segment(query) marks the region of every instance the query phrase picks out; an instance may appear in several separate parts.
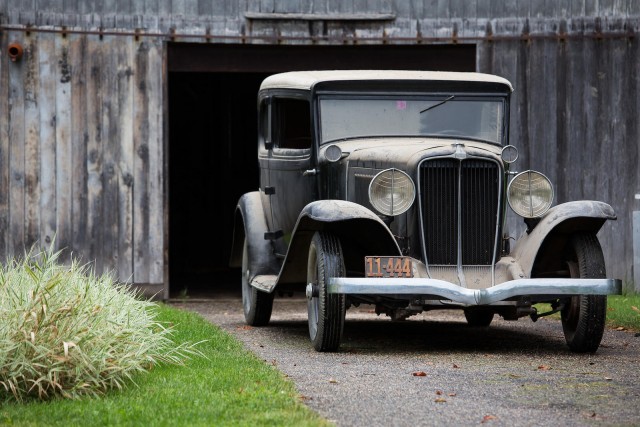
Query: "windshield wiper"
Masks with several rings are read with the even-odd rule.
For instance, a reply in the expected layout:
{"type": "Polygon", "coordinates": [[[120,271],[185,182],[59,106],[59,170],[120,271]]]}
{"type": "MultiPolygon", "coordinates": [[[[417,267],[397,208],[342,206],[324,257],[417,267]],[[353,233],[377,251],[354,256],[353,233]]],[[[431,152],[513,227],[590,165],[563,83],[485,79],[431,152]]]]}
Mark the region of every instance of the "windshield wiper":
{"type": "Polygon", "coordinates": [[[420,115],[421,114],[437,107],[455,98],[455,97],[456,96],[452,95],[447,98],[443,100],[420,111],[420,115]]]}

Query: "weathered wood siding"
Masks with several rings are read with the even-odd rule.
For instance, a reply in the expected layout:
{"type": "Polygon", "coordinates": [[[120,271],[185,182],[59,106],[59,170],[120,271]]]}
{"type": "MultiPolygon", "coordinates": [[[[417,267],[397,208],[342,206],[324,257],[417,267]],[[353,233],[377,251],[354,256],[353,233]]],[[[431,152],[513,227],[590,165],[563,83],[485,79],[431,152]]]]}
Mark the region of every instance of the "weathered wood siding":
{"type": "MultiPolygon", "coordinates": [[[[478,70],[503,75],[512,81],[516,89],[512,105],[511,141],[521,149],[517,169],[536,168],[546,173],[556,185],[556,200],[597,199],[611,203],[618,213],[618,222],[608,222],[600,235],[610,275],[630,279],[633,262],[631,212],[640,208],[633,195],[640,192],[638,104],[640,0],[216,0],[6,0],[1,2],[0,111],[0,257],[20,252],[31,243],[57,235],[56,246],[70,248],[89,260],[97,260],[98,269],[116,269],[120,277],[139,283],[161,283],[167,280],[164,273],[165,228],[163,126],[165,42],[352,44],[475,43],[478,47],[478,70]],[[12,64],[4,51],[10,41],[19,41],[28,49],[23,62],[12,64]],[[38,32],[65,27],[69,34],[38,32]]],[[[512,228],[521,229],[519,220],[511,219],[512,228]]]]}
{"type": "Polygon", "coordinates": [[[18,254],[35,243],[55,242],[56,248],[68,248],[87,262],[95,260],[98,271],[115,271],[122,280],[145,284],[163,284],[163,109],[163,46],[161,41],[145,39],[138,42],[124,42],[120,37],[69,34],[5,32],[0,36],[3,49],[11,42],[20,42],[26,48],[22,61],[11,63],[4,51],[0,58],[0,252],[2,257],[18,254]]]}
{"type": "MultiPolygon", "coordinates": [[[[640,62],[640,49],[638,38],[617,39],[535,40],[483,44],[479,54],[479,67],[481,71],[499,74],[511,80],[515,87],[511,112],[511,142],[519,148],[521,156],[517,163],[518,170],[534,169],[544,172],[555,185],[556,202],[561,203],[574,200],[602,200],[612,205],[618,214],[618,221],[608,221],[599,234],[609,272],[617,277],[631,279],[632,254],[632,210],[640,210],[640,205],[633,195],[640,191],[640,133],[638,125],[640,62]]],[[[514,218],[511,222],[512,229],[522,230],[521,221],[514,218]]]]}

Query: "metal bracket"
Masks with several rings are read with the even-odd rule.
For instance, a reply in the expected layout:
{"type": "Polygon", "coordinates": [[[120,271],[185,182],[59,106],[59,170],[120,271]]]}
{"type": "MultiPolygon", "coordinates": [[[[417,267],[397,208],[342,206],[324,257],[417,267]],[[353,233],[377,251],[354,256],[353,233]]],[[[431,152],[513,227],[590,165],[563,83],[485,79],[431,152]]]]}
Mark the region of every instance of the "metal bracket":
{"type": "Polygon", "coordinates": [[[276,230],[278,231],[269,232],[265,232],[264,235],[264,239],[267,240],[272,240],[270,241],[276,240],[284,236],[284,234],[282,230],[276,230]]]}

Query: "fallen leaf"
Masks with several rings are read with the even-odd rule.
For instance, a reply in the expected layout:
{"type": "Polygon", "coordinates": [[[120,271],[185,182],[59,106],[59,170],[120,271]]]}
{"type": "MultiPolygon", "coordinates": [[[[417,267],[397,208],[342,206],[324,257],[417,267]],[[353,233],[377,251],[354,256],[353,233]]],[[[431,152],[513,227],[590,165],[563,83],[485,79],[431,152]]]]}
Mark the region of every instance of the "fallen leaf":
{"type": "Polygon", "coordinates": [[[453,368],[456,369],[460,367],[456,364],[453,364],[453,368]]]}
{"type": "Polygon", "coordinates": [[[513,374],[509,374],[509,377],[515,379],[522,378],[522,376],[520,375],[513,374]]]}
{"type": "Polygon", "coordinates": [[[244,325],[242,326],[238,326],[237,329],[244,330],[251,330],[252,328],[252,326],[248,325],[244,325]]]}
{"type": "Polygon", "coordinates": [[[639,310],[636,306],[631,306],[631,309],[637,312],[640,312],[640,308],[639,310]]]}
{"type": "Polygon", "coordinates": [[[607,381],[611,381],[614,379],[609,377],[605,377],[603,378],[607,381]]]}
{"type": "Polygon", "coordinates": [[[304,395],[300,395],[299,398],[300,400],[304,401],[313,400],[313,398],[309,396],[304,395]]]}
{"type": "Polygon", "coordinates": [[[436,390],[435,394],[438,395],[442,395],[443,393],[442,391],[438,390],[436,390]]]}
{"type": "Polygon", "coordinates": [[[427,376],[426,372],[422,371],[417,371],[412,373],[413,376],[421,376],[419,377],[427,376]]]}
{"type": "Polygon", "coordinates": [[[547,365],[540,365],[539,367],[538,365],[538,370],[545,371],[552,370],[550,369],[552,368],[547,365]]]}
{"type": "Polygon", "coordinates": [[[620,331],[625,331],[626,329],[626,328],[621,326],[616,328],[615,329],[615,330],[620,331]]]}
{"type": "Polygon", "coordinates": [[[498,419],[496,418],[498,417],[491,415],[488,415],[484,416],[481,422],[482,423],[487,423],[489,421],[498,419]]]}
{"type": "Polygon", "coordinates": [[[338,381],[336,379],[332,378],[330,378],[329,381],[329,383],[336,384],[338,384],[338,381]]]}
{"type": "Polygon", "coordinates": [[[448,396],[451,397],[456,397],[457,395],[457,393],[449,393],[448,396]]]}
{"type": "Polygon", "coordinates": [[[445,403],[446,401],[446,399],[442,398],[436,398],[434,401],[434,402],[439,403],[445,403]]]}

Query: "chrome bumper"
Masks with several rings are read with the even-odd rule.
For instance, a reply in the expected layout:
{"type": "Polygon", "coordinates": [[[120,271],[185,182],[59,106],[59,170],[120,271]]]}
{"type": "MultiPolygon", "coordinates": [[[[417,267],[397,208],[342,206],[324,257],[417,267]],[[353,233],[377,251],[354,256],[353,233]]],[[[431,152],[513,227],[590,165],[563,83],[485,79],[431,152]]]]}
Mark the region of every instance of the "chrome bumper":
{"type": "Polygon", "coordinates": [[[520,279],[508,281],[485,289],[469,289],[443,280],[423,278],[329,278],[328,293],[345,294],[390,295],[428,295],[468,305],[486,305],[520,296],[548,295],[556,297],[578,295],[598,295],[621,294],[622,282],[618,279],[574,279],[558,278],[536,279],[520,279]]]}

